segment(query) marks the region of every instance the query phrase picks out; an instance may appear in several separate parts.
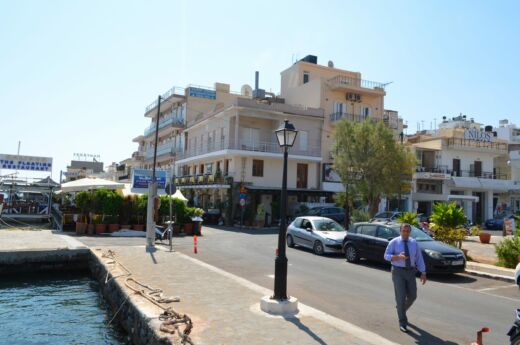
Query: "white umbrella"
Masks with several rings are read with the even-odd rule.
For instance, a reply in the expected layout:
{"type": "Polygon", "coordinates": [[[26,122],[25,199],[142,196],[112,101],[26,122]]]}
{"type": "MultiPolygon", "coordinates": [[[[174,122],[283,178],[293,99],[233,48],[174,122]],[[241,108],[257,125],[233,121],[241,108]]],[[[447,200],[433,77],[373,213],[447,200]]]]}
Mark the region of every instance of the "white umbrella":
{"type": "Polygon", "coordinates": [[[182,193],[180,190],[181,189],[177,189],[175,193],[172,196],[173,199],[178,199],[182,201],[187,202],[188,200],[182,193]]]}
{"type": "Polygon", "coordinates": [[[120,183],[104,179],[98,178],[94,178],[88,177],[90,178],[85,178],[61,184],[61,192],[76,192],[89,190],[100,189],[102,188],[114,190],[117,189],[122,189],[125,187],[123,183],[120,183]]]}

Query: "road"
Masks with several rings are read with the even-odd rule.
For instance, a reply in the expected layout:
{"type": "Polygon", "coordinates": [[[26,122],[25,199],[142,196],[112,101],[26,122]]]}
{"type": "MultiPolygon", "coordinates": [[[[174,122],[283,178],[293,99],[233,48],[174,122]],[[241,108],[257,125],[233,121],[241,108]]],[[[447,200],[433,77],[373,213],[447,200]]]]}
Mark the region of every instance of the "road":
{"type": "MultiPolygon", "coordinates": [[[[316,256],[306,249],[288,248],[287,255],[289,260],[288,289],[289,294],[298,298],[301,302],[380,335],[400,344],[469,344],[476,339],[476,330],[484,326],[491,328],[492,332],[486,335],[484,344],[507,344],[506,332],[513,321],[515,308],[520,306],[520,292],[515,285],[495,280],[464,275],[433,277],[423,286],[418,286],[418,299],[408,314],[411,325],[409,334],[399,332],[395,308],[393,287],[388,266],[370,262],[362,262],[358,264],[349,264],[340,256],[316,256]]],[[[238,231],[204,227],[203,236],[199,238],[198,254],[193,254],[191,237],[174,238],[174,249],[265,287],[273,288],[274,258],[277,236],[276,231],[262,230],[238,231]]],[[[86,245],[143,245],[144,238],[118,238],[80,237],[86,245]]]]}

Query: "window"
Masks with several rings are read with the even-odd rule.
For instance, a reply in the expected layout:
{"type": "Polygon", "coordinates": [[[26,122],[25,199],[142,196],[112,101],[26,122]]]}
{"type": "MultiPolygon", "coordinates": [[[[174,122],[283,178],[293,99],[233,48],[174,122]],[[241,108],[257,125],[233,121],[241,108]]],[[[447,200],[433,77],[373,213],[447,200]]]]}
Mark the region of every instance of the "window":
{"type": "Polygon", "coordinates": [[[461,176],[460,171],[460,159],[453,159],[452,163],[453,167],[454,176],[461,176]]]}
{"type": "Polygon", "coordinates": [[[307,151],[308,147],[308,132],[306,131],[298,131],[299,143],[299,149],[303,151],[307,151]]]}
{"type": "Polygon", "coordinates": [[[379,226],[377,229],[377,238],[388,239],[386,240],[391,239],[399,236],[399,233],[398,233],[394,230],[391,228],[386,227],[382,226],[379,226]]]}
{"type": "Polygon", "coordinates": [[[199,173],[200,175],[204,174],[204,164],[200,164],[199,171],[199,173]]]}
{"type": "Polygon", "coordinates": [[[260,132],[258,128],[253,128],[243,127],[245,128],[241,128],[241,145],[242,149],[254,149],[259,147],[260,145],[260,132]]]}
{"type": "Polygon", "coordinates": [[[205,165],[205,170],[206,174],[212,174],[213,172],[213,163],[209,163],[205,165]]]}
{"type": "Polygon", "coordinates": [[[375,237],[376,235],[376,225],[363,225],[359,227],[358,233],[362,234],[362,235],[375,237]]]}
{"type": "Polygon", "coordinates": [[[305,71],[303,73],[303,84],[305,84],[309,82],[309,72],[305,71]]]}
{"type": "Polygon", "coordinates": [[[229,172],[229,161],[227,158],[224,162],[224,175],[226,175],[227,176],[229,172]]]}
{"type": "Polygon", "coordinates": [[[346,113],[347,111],[347,105],[344,103],[338,102],[334,102],[334,107],[333,112],[339,114],[346,113]]]}
{"type": "Polygon", "coordinates": [[[296,187],[299,188],[307,188],[308,167],[308,165],[306,164],[302,164],[298,163],[297,166],[297,176],[296,187]]]}
{"type": "Polygon", "coordinates": [[[252,171],[252,175],[256,177],[263,177],[263,165],[264,161],[262,160],[253,160],[252,171]]]}
{"type": "Polygon", "coordinates": [[[371,116],[371,108],[369,107],[363,107],[362,110],[362,115],[365,119],[371,116]]]}

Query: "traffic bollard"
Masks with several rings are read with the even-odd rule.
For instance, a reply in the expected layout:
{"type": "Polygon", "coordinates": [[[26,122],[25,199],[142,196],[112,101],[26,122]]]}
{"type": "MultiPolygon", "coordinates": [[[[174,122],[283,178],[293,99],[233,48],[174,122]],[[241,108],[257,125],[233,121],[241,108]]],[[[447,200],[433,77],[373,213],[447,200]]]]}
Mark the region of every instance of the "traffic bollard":
{"type": "Polygon", "coordinates": [[[198,253],[197,248],[197,235],[194,235],[194,253],[196,254],[198,253]]]}

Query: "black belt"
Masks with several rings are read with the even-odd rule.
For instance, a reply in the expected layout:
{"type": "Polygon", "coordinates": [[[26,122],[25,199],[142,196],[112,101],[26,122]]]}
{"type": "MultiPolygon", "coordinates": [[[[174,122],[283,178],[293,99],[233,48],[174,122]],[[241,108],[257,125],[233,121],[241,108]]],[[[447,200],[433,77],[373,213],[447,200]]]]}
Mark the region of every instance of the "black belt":
{"type": "Polygon", "coordinates": [[[396,269],[407,270],[416,270],[417,268],[413,266],[408,268],[404,267],[396,266],[397,265],[392,265],[392,267],[396,269]]]}

